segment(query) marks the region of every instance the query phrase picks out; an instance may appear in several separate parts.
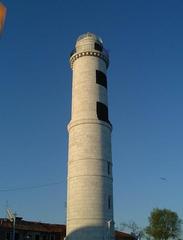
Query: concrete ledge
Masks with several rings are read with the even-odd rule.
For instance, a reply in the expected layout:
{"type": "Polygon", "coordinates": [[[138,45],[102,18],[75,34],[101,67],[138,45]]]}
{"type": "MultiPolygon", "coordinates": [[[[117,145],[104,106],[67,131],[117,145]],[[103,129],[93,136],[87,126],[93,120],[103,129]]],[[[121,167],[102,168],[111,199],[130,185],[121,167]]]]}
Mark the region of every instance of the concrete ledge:
{"type": "Polygon", "coordinates": [[[78,125],[85,124],[93,124],[102,125],[108,128],[112,131],[112,125],[109,123],[95,119],[82,119],[80,120],[72,121],[69,123],[67,127],[68,131],[70,131],[70,129],[78,125]]]}

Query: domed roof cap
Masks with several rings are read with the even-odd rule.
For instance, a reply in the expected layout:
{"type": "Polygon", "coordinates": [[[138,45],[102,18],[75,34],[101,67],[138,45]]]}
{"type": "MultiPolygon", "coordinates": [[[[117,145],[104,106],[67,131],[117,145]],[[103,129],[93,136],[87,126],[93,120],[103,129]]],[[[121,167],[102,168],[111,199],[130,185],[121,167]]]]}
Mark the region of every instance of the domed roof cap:
{"type": "Polygon", "coordinates": [[[77,42],[84,39],[85,38],[89,38],[94,40],[100,43],[101,44],[103,44],[103,42],[101,38],[92,33],[88,32],[84,34],[83,34],[78,37],[77,42]]]}

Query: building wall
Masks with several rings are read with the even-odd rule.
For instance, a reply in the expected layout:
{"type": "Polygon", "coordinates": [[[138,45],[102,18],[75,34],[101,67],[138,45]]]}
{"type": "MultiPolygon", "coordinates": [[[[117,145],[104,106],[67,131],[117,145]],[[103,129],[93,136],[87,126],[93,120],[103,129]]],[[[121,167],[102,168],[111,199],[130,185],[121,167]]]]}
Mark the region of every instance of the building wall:
{"type": "MultiPolygon", "coordinates": [[[[31,222],[22,220],[18,220],[17,222],[16,229],[16,236],[15,240],[64,240],[64,239],[66,235],[66,226],[64,225],[55,224],[51,224],[36,222],[31,222]]],[[[6,219],[0,219],[0,240],[12,240],[12,223],[6,219]]],[[[115,240],[136,240],[136,238],[135,237],[125,233],[117,231],[115,231],[115,240]]]]}
{"type": "MultiPolygon", "coordinates": [[[[64,240],[66,228],[65,225],[51,224],[35,222],[31,222],[22,220],[17,220],[16,223],[16,229],[15,240],[64,240]]],[[[13,227],[11,222],[6,219],[1,219],[0,222],[0,240],[12,240],[12,231],[13,227]]]]}

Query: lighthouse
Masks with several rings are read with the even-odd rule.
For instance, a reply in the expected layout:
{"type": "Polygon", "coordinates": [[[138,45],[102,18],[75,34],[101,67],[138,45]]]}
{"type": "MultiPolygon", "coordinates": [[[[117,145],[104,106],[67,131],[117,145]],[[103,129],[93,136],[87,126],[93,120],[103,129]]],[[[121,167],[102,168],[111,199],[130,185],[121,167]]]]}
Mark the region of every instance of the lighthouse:
{"type": "Polygon", "coordinates": [[[67,187],[67,225],[66,240],[114,240],[113,206],[113,189],[112,166],[111,141],[111,135],[112,127],[108,115],[108,101],[107,90],[108,86],[107,71],[109,64],[109,57],[107,52],[104,48],[101,38],[91,33],[87,33],[82,35],[77,39],[75,47],[70,56],[70,64],[72,71],[72,101],[71,120],[68,126],[69,141],[68,146],[68,164],[67,187]]]}

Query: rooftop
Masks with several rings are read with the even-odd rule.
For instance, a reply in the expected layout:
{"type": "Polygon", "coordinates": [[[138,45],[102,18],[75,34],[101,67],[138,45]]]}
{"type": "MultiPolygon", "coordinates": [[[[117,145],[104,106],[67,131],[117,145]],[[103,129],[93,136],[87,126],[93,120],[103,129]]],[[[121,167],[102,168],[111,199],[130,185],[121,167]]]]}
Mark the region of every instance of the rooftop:
{"type": "Polygon", "coordinates": [[[101,43],[102,45],[103,43],[103,42],[101,38],[92,33],[88,32],[84,34],[83,34],[78,37],[77,42],[85,38],[92,38],[97,41],[101,43]]]}

